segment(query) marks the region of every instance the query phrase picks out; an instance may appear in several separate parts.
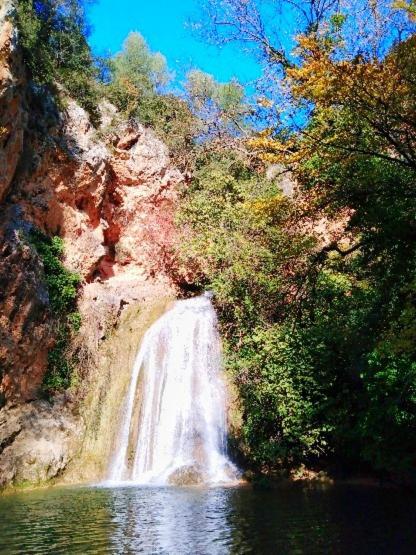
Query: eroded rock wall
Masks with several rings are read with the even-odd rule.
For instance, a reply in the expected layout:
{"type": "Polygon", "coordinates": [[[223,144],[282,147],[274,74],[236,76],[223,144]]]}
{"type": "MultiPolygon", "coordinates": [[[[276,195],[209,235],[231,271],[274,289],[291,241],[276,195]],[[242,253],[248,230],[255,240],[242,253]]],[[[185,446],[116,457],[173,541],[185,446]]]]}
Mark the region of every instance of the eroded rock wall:
{"type": "Polygon", "coordinates": [[[54,341],[54,323],[49,308],[49,299],[42,264],[35,250],[24,239],[30,225],[22,217],[20,207],[16,205],[6,207],[2,213],[2,223],[0,227],[0,374],[1,381],[0,407],[7,403],[20,403],[37,399],[47,364],[47,354],[54,341]]]}
{"type": "Polygon", "coordinates": [[[76,419],[67,405],[62,401],[54,406],[45,401],[38,401],[31,403],[12,407],[7,410],[0,411],[0,489],[12,485],[16,486],[37,485],[43,484],[62,475],[65,471],[75,452],[82,437],[82,426],[81,421],[76,419]]]}
{"type": "Polygon", "coordinates": [[[82,439],[76,456],[61,480],[72,483],[107,480],[109,463],[116,453],[124,408],[122,401],[125,397],[130,383],[132,369],[137,355],[137,348],[148,328],[167,310],[174,298],[159,296],[129,307],[124,310],[117,324],[102,344],[97,356],[97,364],[93,365],[83,386],[86,393],[81,402],[80,409],[84,424],[82,439]]]}
{"type": "MultiPolygon", "coordinates": [[[[2,391],[7,401],[30,400],[39,384],[35,379],[32,388],[26,386],[20,376],[45,359],[50,343],[44,332],[40,336],[37,324],[48,319],[47,302],[41,282],[41,268],[36,272],[36,254],[19,244],[19,236],[33,225],[50,235],[59,235],[65,240],[65,265],[81,276],[80,310],[86,321],[93,313],[97,331],[105,335],[106,322],[129,304],[139,302],[174,288],[170,277],[171,253],[175,232],[173,218],[178,186],[184,177],[171,165],[167,149],[150,130],[140,126],[133,129],[122,126],[110,135],[111,143],[105,143],[97,130],[92,127],[86,113],[70,99],[65,114],[60,115],[44,104],[28,115],[28,125],[25,131],[25,141],[9,192],[2,204],[4,217],[0,231],[1,251],[0,267],[4,299],[0,306],[1,316],[9,320],[9,328],[0,346],[3,360],[9,358],[12,364],[3,364],[2,391]],[[22,324],[22,313],[32,313],[22,288],[16,284],[25,282],[39,314],[36,323],[29,318],[22,324]],[[26,330],[26,344],[36,337],[37,352],[31,357],[30,352],[21,341],[21,326],[26,330]],[[39,120],[48,118],[53,124],[50,128],[39,130],[39,120]],[[16,353],[25,350],[25,362],[21,363],[16,353]],[[11,313],[20,315],[15,325],[10,320],[11,313]]],[[[110,111],[112,106],[104,106],[103,111],[110,111]]]]}
{"type": "MultiPolygon", "coordinates": [[[[69,98],[65,100],[65,110],[58,111],[52,99],[38,95],[28,81],[17,50],[13,27],[6,17],[7,9],[0,9],[0,373],[0,487],[14,482],[39,481],[60,476],[73,458],[89,450],[82,447],[85,441],[91,442],[91,407],[98,395],[105,406],[113,401],[105,400],[109,390],[108,379],[118,379],[108,364],[108,343],[128,314],[144,314],[163,299],[173,298],[177,292],[171,271],[174,264],[172,249],[175,238],[174,214],[179,186],[185,177],[172,165],[167,147],[149,130],[139,125],[132,127],[120,122],[114,107],[104,102],[101,107],[103,125],[98,131],[92,126],[85,111],[69,98]],[[25,238],[34,226],[49,235],[59,235],[65,242],[65,265],[80,276],[79,307],[83,322],[77,341],[85,354],[85,366],[79,369],[82,386],[77,393],[63,396],[53,406],[41,400],[41,384],[47,368],[47,354],[54,344],[56,325],[51,311],[42,262],[25,238]],[[33,465],[29,461],[29,452],[35,453],[33,465]],[[101,367],[107,379],[101,379],[101,367]]],[[[128,365],[140,337],[131,322],[128,365]]],[[[125,372],[115,390],[121,394],[126,380],[125,372]]]]}

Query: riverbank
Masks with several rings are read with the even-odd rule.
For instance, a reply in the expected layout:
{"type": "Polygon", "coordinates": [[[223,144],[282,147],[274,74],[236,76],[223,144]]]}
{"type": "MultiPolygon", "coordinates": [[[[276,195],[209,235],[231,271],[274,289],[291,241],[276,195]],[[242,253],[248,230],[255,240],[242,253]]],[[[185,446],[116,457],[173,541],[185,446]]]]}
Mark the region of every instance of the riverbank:
{"type": "Polygon", "coordinates": [[[256,474],[247,471],[243,473],[241,480],[227,484],[217,484],[213,485],[201,484],[187,484],[182,486],[168,485],[159,486],[155,485],[144,486],[139,484],[129,483],[112,484],[106,481],[98,482],[75,481],[71,483],[66,480],[58,478],[48,482],[36,484],[32,484],[28,482],[8,486],[0,491],[0,497],[5,496],[60,489],[87,488],[126,488],[140,489],[144,487],[164,487],[168,489],[182,488],[186,489],[191,488],[196,490],[227,489],[242,488],[261,491],[277,491],[291,489],[295,490],[332,489],[343,487],[351,487],[401,490],[412,494],[416,493],[416,483],[392,478],[382,478],[367,474],[359,474],[340,477],[335,475],[331,475],[324,471],[312,471],[303,467],[293,472],[284,472],[279,476],[271,476],[256,474]]]}

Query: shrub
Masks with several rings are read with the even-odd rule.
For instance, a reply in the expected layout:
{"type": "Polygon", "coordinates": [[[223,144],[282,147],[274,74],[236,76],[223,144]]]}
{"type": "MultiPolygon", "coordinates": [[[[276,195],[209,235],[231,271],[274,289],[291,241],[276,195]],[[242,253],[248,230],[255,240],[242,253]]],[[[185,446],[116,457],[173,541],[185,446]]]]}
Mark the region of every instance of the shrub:
{"type": "Polygon", "coordinates": [[[22,51],[24,61],[28,69],[33,82],[38,86],[49,89],[57,97],[57,83],[62,84],[71,96],[77,100],[84,109],[89,113],[94,124],[99,122],[98,102],[99,98],[96,80],[98,73],[87,40],[87,29],[82,0],[63,0],[59,2],[52,0],[18,0],[15,15],[20,47],[22,51]]]}
{"type": "Polygon", "coordinates": [[[64,247],[62,239],[58,237],[49,238],[37,230],[33,230],[30,235],[30,241],[36,249],[42,260],[44,268],[46,281],[48,288],[50,302],[52,310],[55,314],[65,314],[74,308],[77,294],[77,286],[80,281],[80,277],[66,269],[61,261],[64,247]]]}
{"type": "Polygon", "coordinates": [[[48,394],[58,391],[67,389],[71,385],[76,365],[76,361],[67,356],[67,350],[74,333],[79,331],[81,324],[81,315],[75,311],[76,306],[77,288],[80,282],[80,277],[66,269],[61,261],[64,248],[63,240],[57,236],[50,238],[34,228],[30,233],[29,240],[43,262],[44,274],[48,290],[51,312],[57,323],[57,330],[54,347],[50,351],[48,355],[48,369],[44,378],[43,387],[48,394]]]}
{"type": "Polygon", "coordinates": [[[140,105],[157,93],[159,89],[169,81],[169,75],[165,58],[159,53],[153,53],[140,33],[135,32],[129,34],[123,45],[123,50],[112,58],[109,62],[111,77],[107,92],[109,98],[128,118],[137,116],[140,105]]]}

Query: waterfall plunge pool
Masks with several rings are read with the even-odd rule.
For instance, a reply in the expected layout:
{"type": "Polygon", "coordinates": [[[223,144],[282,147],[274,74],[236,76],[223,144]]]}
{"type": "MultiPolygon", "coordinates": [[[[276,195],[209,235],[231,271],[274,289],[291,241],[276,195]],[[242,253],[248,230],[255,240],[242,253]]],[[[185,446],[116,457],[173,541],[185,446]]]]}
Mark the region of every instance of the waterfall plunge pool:
{"type": "Polygon", "coordinates": [[[397,490],[372,487],[339,485],[321,489],[303,489],[296,487],[274,491],[257,491],[246,487],[224,488],[130,487],[104,488],[64,487],[8,495],[0,498],[0,554],[131,554],[136,553],[178,555],[261,554],[378,554],[414,554],[416,542],[416,504],[413,496],[408,496],[397,490]]]}
{"type": "Polygon", "coordinates": [[[124,404],[118,442],[109,470],[109,482],[103,487],[65,487],[33,491],[0,497],[0,554],[131,554],[135,553],[177,555],[268,554],[414,554],[416,542],[416,505],[413,497],[407,497],[397,490],[342,485],[316,489],[296,487],[272,491],[258,491],[249,487],[224,487],[223,484],[238,484],[239,472],[227,457],[226,442],[226,396],[221,377],[220,343],[215,313],[208,294],[188,300],[179,301],[148,330],[139,350],[124,404]],[[177,483],[198,485],[198,487],[177,487],[177,483]]]}

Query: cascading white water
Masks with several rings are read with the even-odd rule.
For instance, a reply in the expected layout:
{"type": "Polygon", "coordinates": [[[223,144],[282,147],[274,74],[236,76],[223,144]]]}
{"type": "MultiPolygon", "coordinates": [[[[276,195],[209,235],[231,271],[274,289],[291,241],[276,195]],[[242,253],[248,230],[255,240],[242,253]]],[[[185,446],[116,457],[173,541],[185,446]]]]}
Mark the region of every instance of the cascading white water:
{"type": "Polygon", "coordinates": [[[167,484],[184,483],[218,483],[231,482],[237,480],[237,472],[226,456],[226,442],[225,393],[221,375],[221,357],[216,315],[210,299],[210,293],[188,300],[179,301],[147,331],[136,359],[125,404],[118,449],[110,468],[110,481],[115,482],[129,481],[140,484],[151,483],[167,484]],[[140,411],[134,410],[140,380],[142,395],[140,411]]]}

